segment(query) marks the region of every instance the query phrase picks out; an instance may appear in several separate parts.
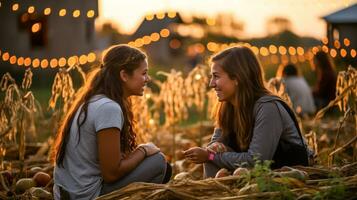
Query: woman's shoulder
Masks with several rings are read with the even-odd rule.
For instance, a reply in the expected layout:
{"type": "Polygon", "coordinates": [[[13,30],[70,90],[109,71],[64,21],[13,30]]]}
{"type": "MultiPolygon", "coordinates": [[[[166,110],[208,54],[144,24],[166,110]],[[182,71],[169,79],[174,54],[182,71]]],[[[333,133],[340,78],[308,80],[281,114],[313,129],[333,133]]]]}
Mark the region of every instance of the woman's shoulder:
{"type": "Polygon", "coordinates": [[[104,108],[109,107],[107,108],[121,109],[120,105],[118,103],[104,95],[100,94],[98,95],[96,95],[91,98],[89,104],[94,108],[104,108]]]}
{"type": "Polygon", "coordinates": [[[254,111],[255,115],[260,112],[268,112],[268,113],[272,111],[276,111],[278,110],[278,106],[277,108],[276,104],[278,102],[284,101],[279,97],[274,95],[269,95],[269,94],[261,97],[256,101],[254,107],[254,111]]]}

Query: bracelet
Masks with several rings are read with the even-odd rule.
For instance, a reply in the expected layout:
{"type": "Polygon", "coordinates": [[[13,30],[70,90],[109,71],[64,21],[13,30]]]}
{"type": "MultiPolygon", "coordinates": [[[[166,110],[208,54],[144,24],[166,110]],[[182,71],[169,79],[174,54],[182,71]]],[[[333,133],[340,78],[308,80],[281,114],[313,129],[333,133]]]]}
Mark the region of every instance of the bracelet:
{"type": "Polygon", "coordinates": [[[208,160],[210,161],[214,160],[215,154],[216,153],[210,152],[208,154],[208,160]]]}
{"type": "Polygon", "coordinates": [[[141,146],[137,149],[144,153],[144,158],[148,157],[147,156],[147,152],[145,148],[141,146]]]}

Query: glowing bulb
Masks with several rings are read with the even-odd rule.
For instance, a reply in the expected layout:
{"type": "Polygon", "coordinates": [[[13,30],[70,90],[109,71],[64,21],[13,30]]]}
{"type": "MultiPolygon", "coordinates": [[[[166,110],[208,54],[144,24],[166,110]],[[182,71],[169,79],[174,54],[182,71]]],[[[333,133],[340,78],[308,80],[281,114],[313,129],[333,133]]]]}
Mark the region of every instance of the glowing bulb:
{"type": "Polygon", "coordinates": [[[77,57],[73,56],[69,58],[67,63],[68,63],[69,66],[72,67],[76,64],[76,58],[77,57]]]}
{"type": "Polygon", "coordinates": [[[81,55],[79,58],[79,63],[82,65],[86,64],[88,60],[87,56],[85,55],[81,55]]]}
{"type": "Polygon", "coordinates": [[[93,53],[89,53],[88,56],[88,62],[94,62],[96,58],[96,57],[95,53],[91,52],[93,53]]]}
{"type": "Polygon", "coordinates": [[[171,18],[175,18],[177,14],[175,13],[177,12],[168,12],[168,17],[171,18]]]}
{"type": "Polygon", "coordinates": [[[346,38],[344,40],[344,44],[347,48],[350,44],[350,40],[346,38]]]}
{"type": "Polygon", "coordinates": [[[48,67],[49,63],[47,59],[43,59],[41,62],[41,68],[45,69],[46,68],[48,67]]]}
{"type": "Polygon", "coordinates": [[[17,60],[17,65],[22,66],[24,63],[24,58],[23,57],[19,57],[17,60]]]}
{"type": "Polygon", "coordinates": [[[16,56],[11,56],[10,59],[10,64],[15,64],[17,60],[16,56]]]}
{"type": "Polygon", "coordinates": [[[73,11],[73,17],[76,18],[80,16],[80,10],[77,10],[73,11]]]}
{"type": "Polygon", "coordinates": [[[158,41],[160,39],[160,35],[157,33],[152,33],[150,36],[152,41],[158,41]]]}
{"type": "Polygon", "coordinates": [[[355,49],[351,49],[351,52],[350,53],[352,58],[355,58],[357,53],[355,49]]]}
{"type": "Polygon", "coordinates": [[[95,14],[94,10],[89,10],[87,13],[87,17],[89,18],[93,18],[95,14]]]}
{"type": "Polygon", "coordinates": [[[213,52],[217,51],[218,47],[218,45],[217,44],[213,42],[209,42],[207,45],[207,49],[212,52],[213,52]]]}
{"type": "Polygon", "coordinates": [[[343,58],[347,56],[347,51],[345,49],[341,49],[340,52],[341,57],[343,57],[343,58]]]}
{"type": "Polygon", "coordinates": [[[28,9],[28,13],[32,14],[33,12],[34,14],[35,8],[34,6],[30,6],[28,9]]]}
{"type": "Polygon", "coordinates": [[[40,63],[40,60],[37,58],[36,58],[32,61],[32,65],[34,69],[35,68],[39,67],[40,63]]]}
{"type": "Polygon", "coordinates": [[[3,53],[2,57],[3,61],[5,61],[9,60],[10,56],[8,52],[4,52],[6,53],[3,53]]]}
{"type": "Polygon", "coordinates": [[[31,29],[33,33],[35,33],[39,31],[40,29],[41,31],[41,23],[36,23],[32,25],[31,29]]]}
{"type": "Polygon", "coordinates": [[[31,58],[27,57],[24,61],[24,65],[27,67],[31,65],[32,61],[31,63],[31,58]]]}
{"type": "Polygon", "coordinates": [[[50,15],[51,11],[51,8],[48,8],[44,9],[44,15],[50,15]]]}
{"type": "Polygon", "coordinates": [[[287,53],[287,49],[283,46],[279,46],[278,51],[279,49],[279,53],[282,55],[285,55],[287,53]]]}
{"type": "Polygon", "coordinates": [[[66,64],[66,59],[63,57],[61,57],[58,62],[58,66],[60,67],[64,67],[66,64]]]}
{"type": "Polygon", "coordinates": [[[269,54],[269,50],[265,47],[261,47],[260,50],[260,54],[263,56],[268,56],[269,54]]]}
{"type": "Polygon", "coordinates": [[[161,19],[165,18],[165,13],[157,13],[156,15],[157,19],[161,19]]]}
{"type": "Polygon", "coordinates": [[[145,19],[146,17],[146,20],[150,21],[154,19],[154,15],[150,14],[146,15],[145,19]]]}
{"type": "Polygon", "coordinates": [[[50,67],[53,68],[57,67],[58,65],[58,60],[54,58],[50,60],[50,67]]]}
{"type": "Polygon", "coordinates": [[[291,46],[291,47],[288,48],[288,50],[290,55],[296,55],[296,49],[295,48],[291,46]]]}
{"type": "Polygon", "coordinates": [[[270,53],[272,54],[276,54],[278,49],[277,48],[275,45],[270,45],[269,48],[270,53]]]}
{"type": "Polygon", "coordinates": [[[66,15],[66,9],[61,9],[59,12],[59,16],[63,17],[64,16],[66,15]]]}
{"type": "Polygon", "coordinates": [[[170,35],[170,31],[167,29],[162,29],[160,32],[161,37],[165,37],[164,38],[169,36],[170,35]]]}
{"type": "Polygon", "coordinates": [[[202,78],[201,74],[196,74],[195,76],[195,80],[200,80],[202,78]]]}
{"type": "Polygon", "coordinates": [[[331,49],[330,52],[331,57],[335,58],[337,55],[337,51],[335,49],[331,49]]]}
{"type": "Polygon", "coordinates": [[[17,11],[19,9],[19,5],[20,4],[16,3],[12,5],[12,9],[13,11],[17,11]]]}

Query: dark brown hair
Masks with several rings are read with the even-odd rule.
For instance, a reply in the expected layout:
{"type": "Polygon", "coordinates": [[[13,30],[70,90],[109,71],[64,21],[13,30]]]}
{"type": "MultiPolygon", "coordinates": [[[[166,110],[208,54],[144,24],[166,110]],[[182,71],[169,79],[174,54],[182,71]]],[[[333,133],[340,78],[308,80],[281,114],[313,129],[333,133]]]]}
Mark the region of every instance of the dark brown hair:
{"type": "Polygon", "coordinates": [[[222,129],[223,137],[227,137],[232,138],[230,134],[234,134],[233,135],[240,151],[246,151],[252,138],[254,122],[253,110],[255,102],[262,96],[269,93],[265,86],[264,75],[263,70],[258,60],[252,51],[246,47],[233,47],[224,50],[215,55],[211,58],[211,62],[219,64],[232,80],[237,80],[239,89],[236,90],[236,98],[235,106],[229,102],[220,102],[215,116],[216,120],[216,125],[222,129]]]}
{"type": "Polygon", "coordinates": [[[119,104],[122,110],[124,117],[124,122],[120,137],[120,144],[122,152],[130,152],[137,146],[136,139],[136,135],[134,131],[135,122],[134,122],[130,98],[124,98],[123,95],[122,81],[119,74],[122,69],[131,76],[134,70],[138,68],[142,62],[146,60],[146,55],[138,49],[125,45],[116,45],[105,51],[100,69],[96,69],[89,75],[90,77],[88,81],[78,92],[77,96],[63,120],[56,137],[54,153],[55,161],[58,166],[63,166],[63,162],[67,143],[68,143],[71,125],[78,109],[80,109],[78,116],[84,115],[84,117],[78,117],[77,120],[79,139],[78,144],[80,140],[80,128],[85,122],[87,117],[88,107],[91,98],[95,95],[102,94],[119,104]]]}

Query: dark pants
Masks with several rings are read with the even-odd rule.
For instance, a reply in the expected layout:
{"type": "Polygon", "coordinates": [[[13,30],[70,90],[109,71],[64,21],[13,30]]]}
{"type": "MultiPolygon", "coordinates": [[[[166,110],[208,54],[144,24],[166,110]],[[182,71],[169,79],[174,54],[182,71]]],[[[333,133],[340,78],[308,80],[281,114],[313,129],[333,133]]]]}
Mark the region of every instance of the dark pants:
{"type": "Polygon", "coordinates": [[[122,178],[117,181],[113,183],[108,184],[104,183],[101,191],[101,195],[109,193],[115,190],[117,190],[130,184],[131,183],[137,182],[160,183],[164,183],[165,181],[165,176],[167,169],[167,164],[163,154],[162,153],[158,153],[153,155],[146,158],[131,172],[122,178]]]}

